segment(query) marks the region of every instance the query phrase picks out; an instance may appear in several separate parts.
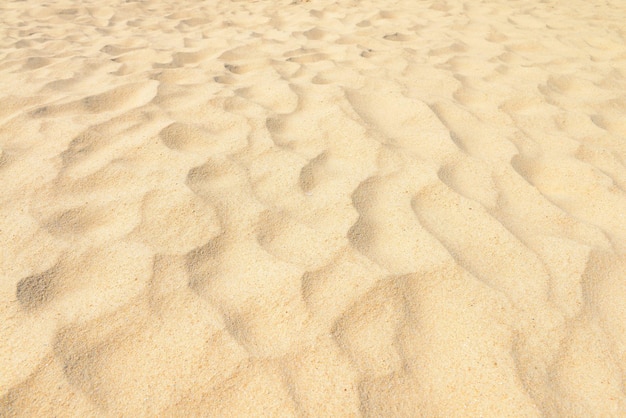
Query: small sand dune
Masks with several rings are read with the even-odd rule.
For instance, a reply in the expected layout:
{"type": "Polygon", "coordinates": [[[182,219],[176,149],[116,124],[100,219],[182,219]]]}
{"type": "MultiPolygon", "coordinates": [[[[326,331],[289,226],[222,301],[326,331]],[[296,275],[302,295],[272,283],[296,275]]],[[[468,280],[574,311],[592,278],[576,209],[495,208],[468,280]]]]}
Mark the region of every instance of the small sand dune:
{"type": "Polygon", "coordinates": [[[121,1],[25,0],[0,3],[0,417],[140,417],[173,416],[248,417],[626,417],[626,3],[622,1],[321,0],[121,1]]]}

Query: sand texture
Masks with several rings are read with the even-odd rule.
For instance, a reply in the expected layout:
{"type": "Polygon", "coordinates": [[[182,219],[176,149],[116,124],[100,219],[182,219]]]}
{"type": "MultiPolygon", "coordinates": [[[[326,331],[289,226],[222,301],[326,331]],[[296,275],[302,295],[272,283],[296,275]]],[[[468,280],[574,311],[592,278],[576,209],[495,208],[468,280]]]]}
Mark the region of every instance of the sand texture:
{"type": "Polygon", "coordinates": [[[0,417],[626,417],[626,2],[619,0],[360,0],[215,0],[50,0],[0,1],[0,417]]]}

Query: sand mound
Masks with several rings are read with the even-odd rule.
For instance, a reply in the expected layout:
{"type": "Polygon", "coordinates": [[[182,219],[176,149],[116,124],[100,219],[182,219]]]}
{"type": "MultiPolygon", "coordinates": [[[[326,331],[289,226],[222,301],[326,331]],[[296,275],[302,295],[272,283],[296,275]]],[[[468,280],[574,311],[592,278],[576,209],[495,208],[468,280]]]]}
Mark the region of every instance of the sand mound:
{"type": "Polygon", "coordinates": [[[2,2],[0,11],[0,416],[200,416],[587,417],[626,416],[626,3],[618,1],[535,2],[530,0],[340,1],[88,1],[55,0],[45,4],[30,0],[2,2]]]}

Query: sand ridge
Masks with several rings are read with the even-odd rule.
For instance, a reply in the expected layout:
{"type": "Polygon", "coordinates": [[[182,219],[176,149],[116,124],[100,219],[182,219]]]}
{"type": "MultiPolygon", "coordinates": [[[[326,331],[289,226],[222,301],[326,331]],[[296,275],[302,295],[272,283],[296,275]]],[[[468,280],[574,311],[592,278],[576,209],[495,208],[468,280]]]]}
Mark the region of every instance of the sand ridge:
{"type": "Polygon", "coordinates": [[[56,0],[43,4],[28,0],[4,2],[0,7],[0,416],[251,416],[564,417],[623,416],[626,410],[626,33],[626,5],[618,1],[533,1],[397,0],[165,2],[158,0],[108,2],[56,0]]]}

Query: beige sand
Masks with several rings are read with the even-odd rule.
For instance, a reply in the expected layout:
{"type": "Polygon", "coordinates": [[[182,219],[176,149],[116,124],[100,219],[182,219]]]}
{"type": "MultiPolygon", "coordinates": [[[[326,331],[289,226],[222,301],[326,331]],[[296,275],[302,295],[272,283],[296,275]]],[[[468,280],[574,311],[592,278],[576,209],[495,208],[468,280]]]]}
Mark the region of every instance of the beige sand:
{"type": "Polygon", "coordinates": [[[5,0],[0,7],[0,417],[180,416],[437,417],[626,417],[626,1],[564,1],[496,0],[387,1],[383,0],[131,1],[5,0]]]}

